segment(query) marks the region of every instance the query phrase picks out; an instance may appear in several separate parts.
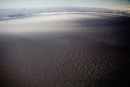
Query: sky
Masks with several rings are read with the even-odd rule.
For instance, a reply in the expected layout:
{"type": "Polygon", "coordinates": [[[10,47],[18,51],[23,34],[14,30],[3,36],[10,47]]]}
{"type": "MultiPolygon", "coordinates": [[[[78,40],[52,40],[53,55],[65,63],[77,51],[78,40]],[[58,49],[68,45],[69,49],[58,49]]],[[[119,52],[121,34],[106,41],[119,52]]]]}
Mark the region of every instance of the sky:
{"type": "Polygon", "coordinates": [[[130,10],[130,0],[0,0],[0,8],[21,8],[36,7],[75,7],[73,6],[80,7],[96,7],[111,8],[122,8],[120,9],[129,8],[130,10]]]}

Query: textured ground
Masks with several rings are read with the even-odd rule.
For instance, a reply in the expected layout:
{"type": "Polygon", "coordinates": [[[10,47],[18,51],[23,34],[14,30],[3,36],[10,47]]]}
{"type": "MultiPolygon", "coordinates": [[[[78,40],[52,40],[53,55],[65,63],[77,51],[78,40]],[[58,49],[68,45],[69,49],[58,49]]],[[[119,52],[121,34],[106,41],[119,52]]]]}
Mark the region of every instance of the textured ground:
{"type": "Polygon", "coordinates": [[[11,20],[0,21],[0,87],[127,87],[128,81],[128,69],[130,54],[130,38],[129,40],[130,34],[130,18],[126,17],[114,16],[92,15],[78,14],[71,14],[65,15],[64,14],[60,15],[36,16],[28,18],[11,20]]]}

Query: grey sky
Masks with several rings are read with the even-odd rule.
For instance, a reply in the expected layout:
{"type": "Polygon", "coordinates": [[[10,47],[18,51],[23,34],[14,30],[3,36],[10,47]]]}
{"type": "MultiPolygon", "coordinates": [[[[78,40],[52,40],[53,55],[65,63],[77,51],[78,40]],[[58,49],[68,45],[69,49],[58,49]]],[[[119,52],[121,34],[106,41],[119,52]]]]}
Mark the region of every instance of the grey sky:
{"type": "Polygon", "coordinates": [[[0,0],[0,8],[19,8],[24,7],[22,8],[29,7],[57,7],[61,6],[59,7],[70,6],[85,7],[104,7],[108,8],[106,7],[111,8],[111,7],[114,8],[122,8],[126,7],[124,8],[130,7],[130,0],[0,0]]]}

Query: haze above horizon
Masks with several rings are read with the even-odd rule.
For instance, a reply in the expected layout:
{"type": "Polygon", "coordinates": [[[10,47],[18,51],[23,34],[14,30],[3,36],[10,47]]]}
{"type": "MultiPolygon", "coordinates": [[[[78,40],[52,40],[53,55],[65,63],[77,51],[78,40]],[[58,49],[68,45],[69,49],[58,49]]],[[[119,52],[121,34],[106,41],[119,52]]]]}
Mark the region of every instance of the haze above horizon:
{"type": "Polygon", "coordinates": [[[125,8],[130,9],[130,0],[0,0],[0,8],[21,8],[36,7],[74,7],[72,6],[79,7],[97,7],[110,8],[123,9],[125,8]]]}

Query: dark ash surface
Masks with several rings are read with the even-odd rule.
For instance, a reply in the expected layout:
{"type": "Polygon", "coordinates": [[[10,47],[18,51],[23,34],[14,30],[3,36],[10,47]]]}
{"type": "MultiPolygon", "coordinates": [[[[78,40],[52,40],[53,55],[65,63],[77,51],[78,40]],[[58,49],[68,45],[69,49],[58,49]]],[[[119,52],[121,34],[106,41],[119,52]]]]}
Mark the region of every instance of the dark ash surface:
{"type": "Polygon", "coordinates": [[[128,69],[130,54],[130,25],[130,18],[124,17],[107,17],[103,18],[81,19],[76,20],[68,19],[61,22],[55,22],[52,26],[52,28],[58,28],[58,26],[65,28],[73,28],[77,31],[60,32],[42,33],[30,33],[18,35],[19,34],[0,34],[0,87],[127,87],[128,81],[128,69]]]}

